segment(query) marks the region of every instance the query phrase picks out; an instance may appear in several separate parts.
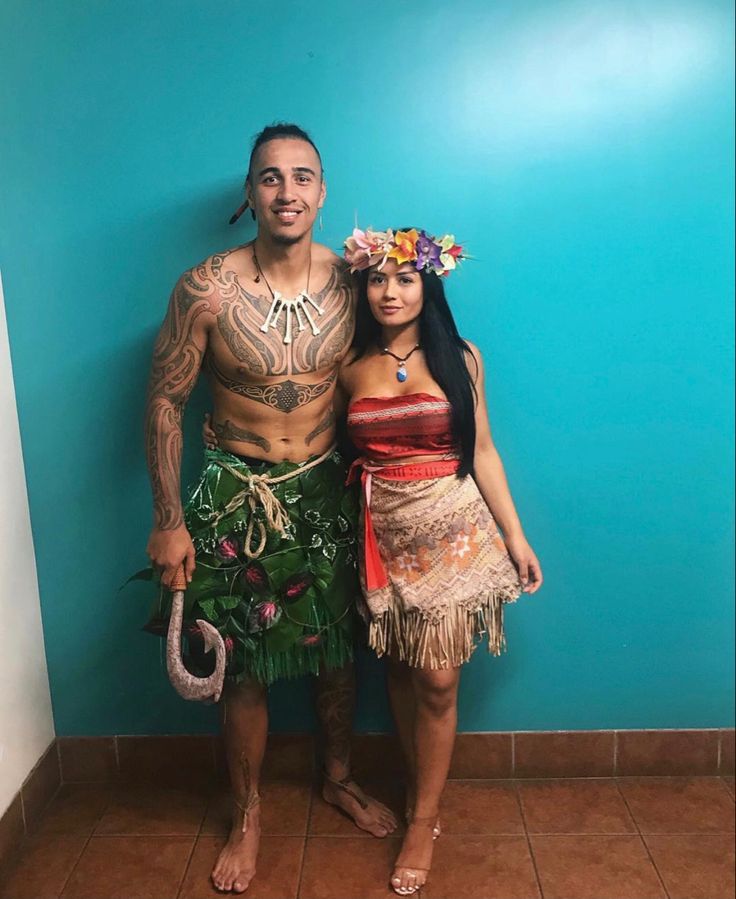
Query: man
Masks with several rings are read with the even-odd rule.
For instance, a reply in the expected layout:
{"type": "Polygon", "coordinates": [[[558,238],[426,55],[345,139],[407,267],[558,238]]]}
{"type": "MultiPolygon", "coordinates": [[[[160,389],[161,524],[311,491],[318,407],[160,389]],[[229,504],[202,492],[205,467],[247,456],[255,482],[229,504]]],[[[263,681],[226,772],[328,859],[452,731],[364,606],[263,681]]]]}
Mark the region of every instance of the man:
{"type": "MultiPolygon", "coordinates": [[[[316,677],[317,712],[325,745],[323,797],[349,814],[358,826],[381,838],[397,826],[391,811],[363,794],[349,776],[349,744],[355,690],[351,663],[353,606],[357,588],[352,531],[353,504],[343,488],[344,466],[333,450],[335,438],[333,400],[339,363],[349,347],[354,327],[354,295],[343,263],[328,248],[312,242],[313,225],[326,196],[320,155],[308,135],[293,124],[266,127],[255,139],[246,182],[246,203],[259,227],[254,242],[211,257],[184,274],[176,285],[155,347],[147,411],[146,445],[154,500],[154,525],[147,553],[167,586],[183,563],[188,584],[186,619],[205,618],[219,628],[229,652],[224,702],[223,729],[234,803],[233,827],[211,875],[217,889],[244,892],[254,875],[259,836],[259,779],[267,732],[267,685],[277,678],[313,673],[316,677]],[[181,420],[186,401],[203,366],[213,395],[213,424],[220,447],[207,451],[203,476],[184,510],[180,496],[181,420]]],[[[196,628],[190,629],[190,652],[196,656],[196,628]]]]}

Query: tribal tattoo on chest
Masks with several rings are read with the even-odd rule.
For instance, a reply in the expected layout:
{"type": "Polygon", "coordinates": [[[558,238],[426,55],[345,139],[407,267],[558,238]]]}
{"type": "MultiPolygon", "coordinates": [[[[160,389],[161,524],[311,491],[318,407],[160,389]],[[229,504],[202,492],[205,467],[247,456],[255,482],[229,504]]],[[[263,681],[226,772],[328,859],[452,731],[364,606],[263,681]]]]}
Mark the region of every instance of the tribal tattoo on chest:
{"type": "MultiPolygon", "coordinates": [[[[146,419],[146,450],[154,498],[154,521],[161,530],[174,529],[183,523],[179,481],[182,443],[181,425],[184,408],[203,364],[215,379],[230,392],[287,414],[313,402],[332,390],[337,376],[337,365],[351,341],[354,324],[354,308],[349,275],[340,265],[333,265],[327,282],[314,298],[324,312],[317,320],[320,332],[317,336],[308,328],[297,333],[291,345],[283,344],[283,335],[274,329],[265,333],[260,330],[271,304],[271,296],[257,296],[243,289],[234,270],[227,265],[231,252],[211,257],[182,276],[172,292],[167,315],[157,337],[150,378],[146,419]],[[222,369],[228,364],[214,358],[212,338],[216,332],[237,362],[234,378],[222,369]],[[255,377],[284,377],[265,386],[248,383],[255,377]],[[305,376],[330,369],[330,374],[316,383],[309,383],[305,376]]],[[[254,443],[268,453],[271,447],[267,438],[241,428],[229,420],[219,425],[218,437],[254,443]]],[[[309,435],[309,441],[329,427],[324,418],[309,435]]]]}
{"type": "Polygon", "coordinates": [[[206,359],[206,370],[223,386],[235,394],[256,401],[276,410],[287,414],[312,402],[327,393],[335,382],[338,373],[334,370],[327,378],[315,384],[304,384],[288,379],[278,383],[260,386],[246,384],[229,378],[218,369],[212,355],[208,353],[206,359]]]}
{"type": "Polygon", "coordinates": [[[272,296],[252,294],[241,285],[235,272],[225,267],[227,255],[212,257],[210,275],[220,299],[220,310],[217,316],[217,331],[234,357],[241,363],[244,375],[279,376],[284,375],[297,376],[326,369],[336,364],[345,352],[352,336],[354,324],[354,312],[349,276],[341,267],[333,264],[326,284],[314,297],[315,303],[324,310],[321,316],[313,314],[320,333],[315,336],[310,328],[297,331],[291,344],[283,344],[283,317],[279,328],[270,328],[265,334],[261,329],[271,308],[272,296]]]}

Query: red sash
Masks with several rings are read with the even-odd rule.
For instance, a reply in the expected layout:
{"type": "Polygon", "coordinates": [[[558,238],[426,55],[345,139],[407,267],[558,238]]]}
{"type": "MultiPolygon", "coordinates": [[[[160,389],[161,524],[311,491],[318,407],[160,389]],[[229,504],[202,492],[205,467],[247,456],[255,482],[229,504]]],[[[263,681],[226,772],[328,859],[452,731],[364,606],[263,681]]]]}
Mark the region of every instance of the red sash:
{"type": "Polygon", "coordinates": [[[388,586],[388,579],[378,545],[373,526],[370,508],[372,481],[373,474],[383,479],[402,481],[424,480],[448,476],[456,473],[460,466],[460,460],[456,459],[389,465],[383,466],[374,464],[363,458],[359,458],[351,465],[346,484],[353,484],[360,468],[361,489],[363,493],[364,555],[364,572],[366,588],[370,591],[388,586]]]}

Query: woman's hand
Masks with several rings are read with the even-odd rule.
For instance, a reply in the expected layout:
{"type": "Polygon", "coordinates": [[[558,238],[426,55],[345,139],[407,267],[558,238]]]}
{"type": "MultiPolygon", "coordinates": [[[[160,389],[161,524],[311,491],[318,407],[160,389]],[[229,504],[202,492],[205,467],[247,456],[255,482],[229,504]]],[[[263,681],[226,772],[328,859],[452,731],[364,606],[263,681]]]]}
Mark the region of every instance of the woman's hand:
{"type": "Polygon", "coordinates": [[[212,427],[210,413],[206,413],[204,417],[204,421],[202,429],[202,437],[206,448],[211,449],[215,449],[219,444],[217,436],[212,427]]]}
{"type": "Polygon", "coordinates": [[[534,593],[541,587],[543,580],[541,566],[534,552],[523,535],[518,535],[505,539],[507,550],[518,571],[524,593],[534,593]]]}

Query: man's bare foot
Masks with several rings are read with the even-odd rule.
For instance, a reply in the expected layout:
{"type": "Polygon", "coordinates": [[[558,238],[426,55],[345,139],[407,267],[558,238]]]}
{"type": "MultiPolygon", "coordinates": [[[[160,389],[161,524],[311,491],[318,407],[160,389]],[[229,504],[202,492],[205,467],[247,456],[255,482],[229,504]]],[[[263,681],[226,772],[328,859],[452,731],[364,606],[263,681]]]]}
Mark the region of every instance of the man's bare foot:
{"type": "Polygon", "coordinates": [[[247,813],[247,823],[246,832],[242,833],[244,810],[239,806],[235,806],[232,828],[227,842],[220,853],[212,871],[211,877],[213,884],[217,890],[225,892],[243,893],[248,887],[256,872],[256,862],[260,837],[260,806],[256,803],[247,813]]]}
{"type": "Polygon", "coordinates": [[[337,807],[347,814],[358,827],[377,837],[384,837],[396,830],[397,824],[395,816],[387,807],[378,801],[366,795],[358,785],[349,776],[341,780],[336,780],[324,774],[322,793],[323,799],[328,803],[337,807]]]}
{"type": "Polygon", "coordinates": [[[436,815],[425,818],[415,818],[409,825],[398,857],[390,881],[392,889],[399,895],[406,896],[411,895],[422,888],[426,883],[431,865],[434,838],[433,833],[434,822],[438,819],[436,815]]]}

